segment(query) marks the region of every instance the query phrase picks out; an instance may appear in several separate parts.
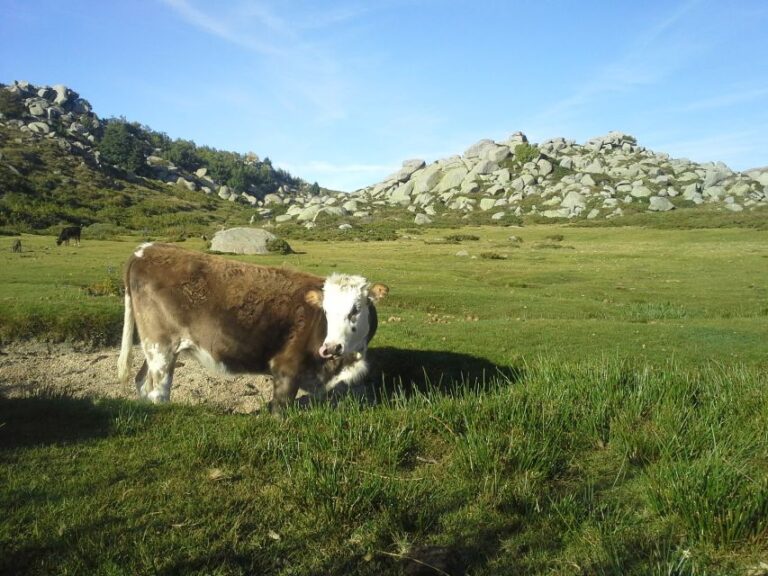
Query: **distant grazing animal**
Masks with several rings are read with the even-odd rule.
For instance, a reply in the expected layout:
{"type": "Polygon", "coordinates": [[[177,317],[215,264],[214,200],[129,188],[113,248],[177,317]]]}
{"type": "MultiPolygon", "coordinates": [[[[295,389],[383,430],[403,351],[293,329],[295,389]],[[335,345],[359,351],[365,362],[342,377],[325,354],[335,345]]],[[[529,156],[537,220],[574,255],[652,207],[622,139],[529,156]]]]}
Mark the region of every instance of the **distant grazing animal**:
{"type": "Polygon", "coordinates": [[[69,245],[70,240],[75,240],[77,245],[80,246],[81,232],[81,228],[78,226],[73,226],[71,227],[66,227],[62,229],[57,239],[56,244],[60,246],[63,242],[64,244],[69,245]]]}
{"type": "Polygon", "coordinates": [[[22,247],[21,240],[16,238],[12,244],[12,245],[11,249],[13,253],[18,253],[22,252],[22,247]]]}
{"type": "Polygon", "coordinates": [[[128,260],[125,271],[125,308],[121,350],[118,362],[118,375],[122,382],[127,382],[131,358],[134,327],[138,329],[145,360],[134,381],[140,396],[156,403],[169,401],[176,358],[183,351],[190,353],[203,365],[216,373],[270,373],[274,378],[273,410],[279,411],[292,402],[300,388],[320,397],[342,383],[353,384],[367,373],[366,350],[378,326],[374,303],[390,291],[384,284],[370,284],[361,276],[334,274],[326,278],[284,268],[255,265],[185,250],[169,244],[149,243],[140,246],[128,260]]]}

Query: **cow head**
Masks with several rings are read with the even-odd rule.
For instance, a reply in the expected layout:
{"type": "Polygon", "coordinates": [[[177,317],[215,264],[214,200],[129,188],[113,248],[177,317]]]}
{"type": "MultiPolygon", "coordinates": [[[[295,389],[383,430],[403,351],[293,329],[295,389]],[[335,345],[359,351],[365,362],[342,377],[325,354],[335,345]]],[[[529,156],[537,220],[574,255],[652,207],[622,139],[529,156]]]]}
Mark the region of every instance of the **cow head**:
{"type": "Polygon", "coordinates": [[[388,287],[382,284],[370,285],[364,277],[338,274],[333,274],[325,280],[322,292],[315,290],[309,291],[306,297],[308,302],[323,309],[327,325],[326,337],[318,352],[321,357],[326,359],[359,353],[365,350],[368,340],[370,312],[369,305],[383,298],[389,291],[388,287]]]}

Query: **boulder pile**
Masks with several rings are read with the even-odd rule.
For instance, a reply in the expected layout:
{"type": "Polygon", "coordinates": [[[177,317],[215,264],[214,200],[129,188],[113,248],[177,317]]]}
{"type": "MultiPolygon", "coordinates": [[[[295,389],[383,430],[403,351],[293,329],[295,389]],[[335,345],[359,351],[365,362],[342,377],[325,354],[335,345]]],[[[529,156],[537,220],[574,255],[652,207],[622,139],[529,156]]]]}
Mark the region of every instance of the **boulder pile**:
{"type": "Polygon", "coordinates": [[[613,132],[581,144],[560,137],[532,145],[524,134],[517,132],[502,143],[484,139],[469,147],[464,153],[428,164],[422,160],[406,160],[400,169],[381,182],[347,195],[330,195],[320,198],[280,200],[291,203],[291,208],[279,219],[310,223],[323,214],[365,218],[379,207],[402,207],[412,212],[414,224],[427,224],[446,215],[486,213],[491,221],[504,221],[514,217],[538,215],[546,219],[613,218],[622,216],[630,205],[634,211],[667,212],[676,208],[712,204],[734,212],[768,206],[768,167],[737,173],[721,162],[700,164],[684,159],[674,159],[639,145],[634,137],[620,132],[613,132]]]}
{"type": "MultiPolygon", "coordinates": [[[[268,221],[277,224],[292,222],[310,228],[323,220],[350,227],[350,222],[368,220],[387,209],[408,210],[414,224],[425,225],[440,219],[481,215],[484,221],[502,223],[533,215],[544,219],[617,218],[629,211],[667,212],[679,208],[712,205],[735,212],[768,206],[768,167],[738,173],[722,163],[697,163],[645,148],[631,135],[614,131],[581,144],[559,137],[535,144],[519,131],[500,143],[486,138],[470,146],[464,153],[428,163],[420,159],[410,159],[383,181],[350,193],[318,193],[317,187],[282,188],[261,198],[255,189],[238,193],[211,178],[204,167],[192,173],[182,171],[157,153],[145,158],[154,178],[172,185],[209,194],[253,208],[251,223],[268,221]]],[[[16,95],[24,108],[23,114],[13,118],[0,117],[0,124],[15,126],[29,138],[49,138],[65,149],[97,164],[101,163],[95,141],[103,122],[92,112],[90,104],[66,86],[35,86],[25,81],[0,88],[16,95]]]]}

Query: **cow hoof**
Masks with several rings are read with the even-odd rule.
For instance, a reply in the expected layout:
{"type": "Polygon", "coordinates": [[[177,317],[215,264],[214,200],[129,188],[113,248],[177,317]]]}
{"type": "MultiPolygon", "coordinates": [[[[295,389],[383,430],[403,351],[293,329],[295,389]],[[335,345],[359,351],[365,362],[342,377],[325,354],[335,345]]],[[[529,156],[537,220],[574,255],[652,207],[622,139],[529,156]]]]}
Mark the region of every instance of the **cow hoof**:
{"type": "Polygon", "coordinates": [[[168,397],[161,392],[157,390],[153,390],[146,396],[148,400],[155,404],[159,404],[168,402],[168,397]]]}

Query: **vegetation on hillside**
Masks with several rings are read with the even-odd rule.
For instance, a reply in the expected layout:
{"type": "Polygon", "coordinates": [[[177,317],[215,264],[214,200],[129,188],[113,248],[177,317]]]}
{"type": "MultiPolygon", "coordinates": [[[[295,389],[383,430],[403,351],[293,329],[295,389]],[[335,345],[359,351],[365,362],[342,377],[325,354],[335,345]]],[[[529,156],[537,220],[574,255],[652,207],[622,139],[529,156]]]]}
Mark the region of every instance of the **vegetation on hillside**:
{"type": "MultiPolygon", "coordinates": [[[[303,186],[303,182],[283,170],[274,168],[267,157],[261,162],[254,156],[200,147],[189,141],[175,140],[141,125],[120,119],[109,119],[94,130],[99,161],[84,149],[91,142],[79,142],[77,134],[67,133],[67,141],[40,137],[10,125],[0,126],[0,227],[7,232],[44,232],[63,224],[100,225],[102,235],[110,225],[116,233],[127,230],[156,234],[193,235],[208,232],[210,227],[245,222],[250,218],[249,205],[223,200],[216,193],[191,192],[184,187],[158,179],[146,159],[154,154],[167,165],[176,164],[188,172],[204,169],[215,182],[228,185],[233,193],[245,192],[259,198],[284,186],[289,188],[303,186]]],[[[8,91],[0,90],[0,109],[9,119],[15,116],[18,97],[8,91]]]]}
{"type": "MultiPolygon", "coordinates": [[[[86,233],[94,237],[105,237],[132,231],[154,236],[162,235],[176,237],[210,233],[210,228],[230,223],[241,224],[248,221],[249,215],[242,205],[222,200],[217,195],[192,192],[181,186],[167,184],[157,180],[135,176],[121,170],[95,164],[87,158],[61,149],[53,140],[34,138],[10,127],[0,127],[0,152],[3,160],[0,164],[0,228],[8,232],[51,232],[64,223],[95,227],[86,233]]],[[[122,134],[133,134],[129,129],[116,128],[122,134]]],[[[130,147],[124,147],[123,152],[130,153],[130,147]]]]}
{"type": "Polygon", "coordinates": [[[206,146],[198,146],[192,141],[180,139],[172,140],[169,136],[137,123],[129,123],[123,118],[113,118],[105,121],[96,147],[107,162],[136,174],[152,175],[146,160],[150,155],[157,155],[188,172],[193,172],[204,168],[214,181],[228,186],[237,192],[248,192],[260,197],[276,191],[280,186],[299,186],[303,181],[290,175],[287,171],[273,167],[268,157],[262,160],[250,153],[245,155],[234,152],[222,151],[206,146]]]}

